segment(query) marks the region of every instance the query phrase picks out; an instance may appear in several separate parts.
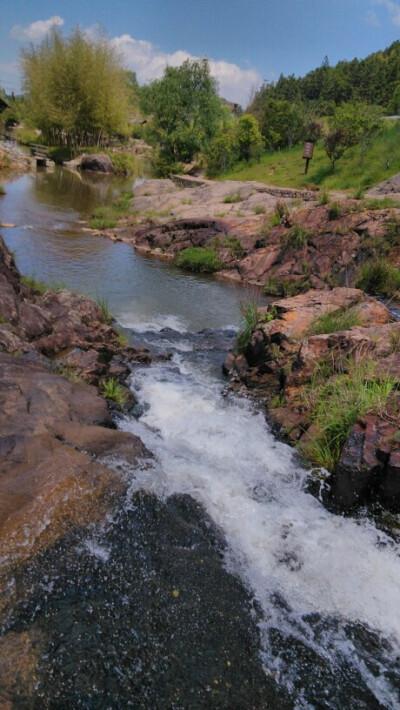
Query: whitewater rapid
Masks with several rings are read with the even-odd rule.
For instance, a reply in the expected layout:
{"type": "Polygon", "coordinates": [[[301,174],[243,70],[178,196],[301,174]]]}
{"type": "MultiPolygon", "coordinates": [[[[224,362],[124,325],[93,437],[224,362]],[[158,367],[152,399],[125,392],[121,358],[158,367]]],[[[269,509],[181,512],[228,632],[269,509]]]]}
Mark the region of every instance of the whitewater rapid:
{"type": "Polygon", "coordinates": [[[387,667],[397,667],[400,651],[400,546],[366,519],[360,521],[331,514],[305,488],[308,471],[301,466],[292,448],[276,440],[262,415],[248,400],[232,395],[226,396],[219,380],[207,363],[189,359],[182,353],[176,353],[170,362],[135,371],[131,386],[143,408],[141,419],[126,418],[120,423],[123,429],[138,434],[155,454],[159,467],[157,475],[137,479],[136,485],[150,487],[160,496],[188,493],[201,503],[224,534],[228,545],[226,564],[252,590],[262,609],[263,658],[267,672],[272,672],[290,688],[298,670],[288,668],[270,649],[268,639],[271,628],[278,628],[281,634],[298,638],[334,665],[340,658],[357,669],[383,707],[400,708],[398,692],[384,674],[387,667]],[[372,673],[368,667],[369,651],[357,649],[345,630],[348,623],[360,625],[385,640],[381,659],[375,660],[382,672],[372,673]],[[307,616],[317,614],[328,621],[324,633],[317,635],[307,616]],[[334,630],[328,622],[333,618],[334,630]]]}

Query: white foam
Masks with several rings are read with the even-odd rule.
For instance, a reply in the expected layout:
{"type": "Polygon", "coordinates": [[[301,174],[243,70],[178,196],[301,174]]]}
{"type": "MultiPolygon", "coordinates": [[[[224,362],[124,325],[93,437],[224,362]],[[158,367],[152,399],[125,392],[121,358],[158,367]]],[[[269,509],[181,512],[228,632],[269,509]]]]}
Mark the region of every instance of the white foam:
{"type": "MultiPolygon", "coordinates": [[[[291,615],[301,620],[304,615],[313,612],[363,624],[387,637],[396,648],[400,649],[400,615],[398,611],[400,588],[400,547],[367,521],[361,523],[329,513],[314,497],[304,491],[304,483],[307,473],[297,462],[292,449],[276,440],[269,430],[262,415],[254,412],[250,404],[241,399],[221,397],[219,384],[187,362],[177,374],[175,357],[175,370],[165,364],[135,373],[135,381],[139,383],[138,398],[150,405],[139,423],[126,419],[122,425],[123,429],[136,431],[157,456],[166,478],[167,493],[188,493],[201,502],[215,522],[223,529],[230,549],[228,561],[252,589],[264,609],[265,625],[285,623],[282,614],[271,603],[272,595],[280,594],[291,608],[291,615]]],[[[376,690],[387,703],[386,690],[376,690]]]]}
{"type": "Polygon", "coordinates": [[[150,320],[147,320],[145,316],[138,318],[129,313],[123,313],[118,316],[118,321],[120,325],[126,328],[129,328],[139,333],[145,333],[147,332],[158,333],[167,328],[180,333],[186,333],[188,330],[186,323],[178,316],[171,314],[159,314],[150,320]]]}

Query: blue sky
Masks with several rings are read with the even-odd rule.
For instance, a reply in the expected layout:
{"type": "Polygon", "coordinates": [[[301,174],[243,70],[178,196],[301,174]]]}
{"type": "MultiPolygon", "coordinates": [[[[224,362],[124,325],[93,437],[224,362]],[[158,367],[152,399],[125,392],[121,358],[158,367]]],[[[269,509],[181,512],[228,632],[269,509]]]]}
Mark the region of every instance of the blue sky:
{"type": "Polygon", "coordinates": [[[18,56],[21,48],[29,41],[40,41],[52,25],[58,25],[65,33],[78,24],[92,33],[98,24],[103,28],[121,53],[127,66],[136,70],[140,81],[148,81],[161,74],[166,64],[178,64],[189,56],[207,56],[211,61],[211,70],[219,81],[221,93],[228,98],[245,104],[251,92],[263,79],[274,80],[282,73],[302,74],[320,64],[326,54],[332,64],[343,58],[361,57],[386,46],[400,37],[400,0],[85,0],[0,0],[0,84],[9,90],[19,88],[18,56]]]}

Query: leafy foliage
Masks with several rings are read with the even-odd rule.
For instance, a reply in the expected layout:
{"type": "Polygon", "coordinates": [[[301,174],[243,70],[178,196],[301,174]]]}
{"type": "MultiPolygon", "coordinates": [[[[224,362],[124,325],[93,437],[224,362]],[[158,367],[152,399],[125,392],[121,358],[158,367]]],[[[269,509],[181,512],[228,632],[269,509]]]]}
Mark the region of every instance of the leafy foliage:
{"type": "Polygon", "coordinates": [[[196,154],[204,150],[217,132],[224,113],[222,103],[218,96],[216,83],[210,74],[209,66],[207,60],[195,61],[186,60],[180,67],[167,67],[162,78],[141,89],[141,105],[144,112],[151,116],[151,123],[146,135],[147,139],[159,147],[158,162],[159,172],[168,173],[168,166],[173,166],[180,162],[187,162],[192,160],[196,154]]]}
{"type": "Polygon", "coordinates": [[[101,389],[102,389],[102,393],[105,398],[114,402],[120,407],[124,406],[127,400],[127,396],[125,391],[116,378],[108,378],[102,382],[101,389]]]}
{"type": "Polygon", "coordinates": [[[127,125],[129,92],[126,75],[120,64],[117,55],[108,41],[102,38],[94,40],[78,29],[67,38],[54,31],[39,46],[33,45],[22,53],[22,66],[24,78],[24,87],[30,113],[35,125],[42,131],[43,137],[50,145],[66,144],[75,147],[97,144],[110,135],[125,132],[127,125]]]}

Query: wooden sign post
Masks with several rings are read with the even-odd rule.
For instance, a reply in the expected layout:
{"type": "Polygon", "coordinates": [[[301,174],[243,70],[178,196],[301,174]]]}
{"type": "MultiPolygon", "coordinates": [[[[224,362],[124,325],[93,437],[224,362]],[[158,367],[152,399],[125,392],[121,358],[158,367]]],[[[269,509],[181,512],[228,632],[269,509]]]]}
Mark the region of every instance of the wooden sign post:
{"type": "Polygon", "coordinates": [[[309,163],[310,161],[313,157],[314,147],[314,143],[307,140],[304,144],[303,154],[303,158],[306,162],[305,163],[305,171],[304,175],[308,173],[309,163]]]}

